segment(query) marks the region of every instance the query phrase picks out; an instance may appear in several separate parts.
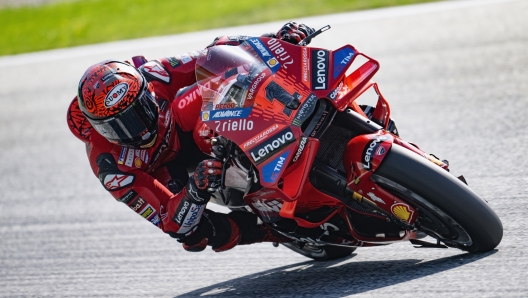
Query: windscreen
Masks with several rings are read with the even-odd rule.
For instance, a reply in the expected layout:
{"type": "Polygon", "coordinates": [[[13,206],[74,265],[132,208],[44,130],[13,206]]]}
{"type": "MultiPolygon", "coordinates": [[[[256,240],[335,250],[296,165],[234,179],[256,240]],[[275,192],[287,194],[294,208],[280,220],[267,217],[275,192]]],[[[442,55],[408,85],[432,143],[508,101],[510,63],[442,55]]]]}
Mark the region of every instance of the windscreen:
{"type": "Polygon", "coordinates": [[[248,108],[252,107],[255,98],[247,99],[247,95],[250,88],[251,83],[257,75],[267,68],[265,64],[261,61],[251,48],[247,48],[231,46],[217,46],[209,49],[208,54],[198,59],[196,66],[196,74],[197,80],[202,96],[203,101],[202,110],[202,118],[207,118],[203,112],[209,115],[212,111],[217,110],[248,108]]]}

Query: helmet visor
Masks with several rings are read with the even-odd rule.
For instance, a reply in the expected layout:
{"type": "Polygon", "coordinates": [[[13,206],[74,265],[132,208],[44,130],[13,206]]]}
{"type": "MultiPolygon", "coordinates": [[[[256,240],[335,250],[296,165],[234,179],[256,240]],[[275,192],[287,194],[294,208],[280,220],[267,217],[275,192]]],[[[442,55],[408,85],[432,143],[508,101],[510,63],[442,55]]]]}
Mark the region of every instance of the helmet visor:
{"type": "Polygon", "coordinates": [[[158,108],[156,102],[149,93],[144,91],[126,110],[109,118],[102,120],[91,119],[92,126],[105,138],[121,145],[136,147],[146,144],[151,141],[157,132],[158,116],[158,108]]]}

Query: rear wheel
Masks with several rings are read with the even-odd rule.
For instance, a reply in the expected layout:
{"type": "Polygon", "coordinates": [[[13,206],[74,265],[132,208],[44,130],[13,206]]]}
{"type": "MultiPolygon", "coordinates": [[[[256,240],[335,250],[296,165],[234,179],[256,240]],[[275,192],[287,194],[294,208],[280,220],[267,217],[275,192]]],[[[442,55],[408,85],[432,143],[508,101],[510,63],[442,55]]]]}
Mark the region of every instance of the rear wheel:
{"type": "Polygon", "coordinates": [[[335,246],[329,245],[319,246],[313,245],[308,243],[303,245],[293,242],[287,243],[281,243],[286,247],[306,257],[311,258],[317,261],[326,261],[346,257],[356,250],[356,247],[351,247],[335,246]]]}
{"type": "Polygon", "coordinates": [[[418,155],[394,143],[389,152],[375,172],[371,177],[376,183],[407,202],[418,210],[419,216],[415,224],[420,230],[452,247],[456,247],[463,250],[474,253],[485,252],[493,249],[500,243],[503,233],[502,223],[495,213],[483,199],[466,185],[444,170],[418,155]]]}

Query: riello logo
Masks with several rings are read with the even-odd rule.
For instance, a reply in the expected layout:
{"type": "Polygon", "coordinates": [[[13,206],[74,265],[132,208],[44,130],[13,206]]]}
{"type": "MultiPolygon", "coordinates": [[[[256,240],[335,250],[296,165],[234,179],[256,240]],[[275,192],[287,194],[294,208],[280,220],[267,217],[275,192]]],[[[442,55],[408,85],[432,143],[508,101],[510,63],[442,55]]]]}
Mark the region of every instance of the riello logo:
{"type": "Polygon", "coordinates": [[[257,164],[262,162],[272,155],[280,149],[291,143],[295,141],[295,138],[290,128],[287,128],[273,136],[268,140],[250,151],[250,154],[252,158],[257,164]]]}

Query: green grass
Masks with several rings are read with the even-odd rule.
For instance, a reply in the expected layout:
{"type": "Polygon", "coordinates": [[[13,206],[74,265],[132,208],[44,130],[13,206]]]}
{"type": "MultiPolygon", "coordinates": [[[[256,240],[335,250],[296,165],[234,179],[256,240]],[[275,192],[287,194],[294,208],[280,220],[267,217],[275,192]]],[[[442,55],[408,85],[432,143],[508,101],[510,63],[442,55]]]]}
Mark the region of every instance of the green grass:
{"type": "Polygon", "coordinates": [[[5,8],[0,10],[0,55],[5,55],[110,41],[178,33],[229,26],[263,22],[284,19],[294,19],[298,17],[365,9],[424,2],[431,2],[436,0],[305,0],[301,1],[267,0],[207,0],[203,1],[171,0],[83,0],[79,1],[50,4],[37,7],[5,8]]]}

